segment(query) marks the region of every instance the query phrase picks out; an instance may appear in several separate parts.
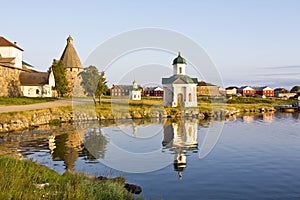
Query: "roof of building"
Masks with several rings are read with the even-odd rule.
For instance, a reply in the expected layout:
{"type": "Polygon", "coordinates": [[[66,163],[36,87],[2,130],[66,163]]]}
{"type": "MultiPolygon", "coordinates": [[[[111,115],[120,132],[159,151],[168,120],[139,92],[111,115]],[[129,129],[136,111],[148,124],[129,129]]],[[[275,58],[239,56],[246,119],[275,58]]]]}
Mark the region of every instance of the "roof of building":
{"type": "MultiPolygon", "coordinates": [[[[114,85],[110,88],[113,89],[118,89],[132,91],[133,89],[133,85],[114,85]]],[[[138,84],[138,89],[136,90],[144,89],[139,85],[138,84]]]]}
{"type": "Polygon", "coordinates": [[[14,65],[15,61],[15,57],[3,57],[5,58],[1,57],[0,58],[0,63],[3,65],[10,66],[14,65]]]}
{"type": "Polygon", "coordinates": [[[20,78],[21,85],[26,86],[34,86],[45,85],[49,83],[49,73],[47,72],[22,72],[21,71],[19,79],[20,78]]]}
{"type": "Polygon", "coordinates": [[[133,86],[131,85],[113,85],[111,89],[116,89],[116,88],[124,90],[132,90],[133,88],[133,86]]]}
{"type": "Polygon", "coordinates": [[[15,44],[17,43],[13,43],[4,38],[5,37],[0,36],[0,46],[5,47],[14,47],[22,51],[24,50],[22,49],[15,44]]]}
{"type": "Polygon", "coordinates": [[[23,65],[34,68],[35,67],[30,64],[24,61],[22,61],[22,65],[23,65]]]}
{"type": "Polygon", "coordinates": [[[177,74],[175,75],[174,75],[168,78],[162,78],[162,84],[173,84],[171,83],[176,84],[197,84],[198,81],[197,78],[192,78],[186,75],[177,74]]]}
{"type": "Polygon", "coordinates": [[[77,53],[73,45],[73,40],[71,36],[70,35],[67,39],[67,44],[60,59],[61,60],[63,61],[65,68],[82,68],[82,65],[77,53]]]}
{"type": "Polygon", "coordinates": [[[268,87],[270,86],[265,86],[261,87],[259,86],[256,86],[252,87],[252,88],[257,91],[268,90],[273,90],[275,89],[268,87]]]}
{"type": "Polygon", "coordinates": [[[173,65],[178,64],[186,64],[186,60],[182,57],[181,58],[180,52],[178,52],[178,56],[173,60],[173,65]]]}
{"type": "Polygon", "coordinates": [[[254,90],[252,87],[248,86],[243,86],[237,89],[242,90],[246,90],[244,89],[249,90],[254,90]]]}
{"type": "Polygon", "coordinates": [[[161,87],[157,86],[154,86],[150,87],[146,87],[145,86],[144,91],[163,91],[163,89],[161,87]]]}
{"type": "Polygon", "coordinates": [[[216,86],[216,85],[202,81],[198,82],[197,86],[216,86]]]}
{"type": "Polygon", "coordinates": [[[237,89],[239,88],[235,86],[234,86],[231,86],[224,89],[228,90],[237,89]]]}

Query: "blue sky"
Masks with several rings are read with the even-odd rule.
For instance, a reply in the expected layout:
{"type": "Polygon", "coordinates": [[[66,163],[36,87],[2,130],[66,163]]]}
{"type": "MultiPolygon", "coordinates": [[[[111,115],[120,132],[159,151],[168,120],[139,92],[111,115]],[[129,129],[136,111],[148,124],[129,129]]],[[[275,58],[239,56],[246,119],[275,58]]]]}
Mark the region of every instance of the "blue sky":
{"type": "Polygon", "coordinates": [[[161,1],[157,0],[147,1],[81,1],[77,0],[69,1],[36,1],[32,0],[22,1],[1,1],[1,35],[12,41],[17,41],[19,46],[24,49],[24,60],[30,63],[40,70],[44,71],[49,68],[54,58],[59,59],[66,44],[67,35],[71,35],[74,39],[74,44],[83,64],[96,47],[110,38],[123,32],[146,27],[156,27],[176,31],[192,39],[205,49],[210,58],[216,65],[223,79],[225,86],[232,85],[269,85],[274,87],[281,86],[289,88],[293,85],[300,84],[300,1],[296,0],[239,0],[185,1],[171,0],[161,1]]]}

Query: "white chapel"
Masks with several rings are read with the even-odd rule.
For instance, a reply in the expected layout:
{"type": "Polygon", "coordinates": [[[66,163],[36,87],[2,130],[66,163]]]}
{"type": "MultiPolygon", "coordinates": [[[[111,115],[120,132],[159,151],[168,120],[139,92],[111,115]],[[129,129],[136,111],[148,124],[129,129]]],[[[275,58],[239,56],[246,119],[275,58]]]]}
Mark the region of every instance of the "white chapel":
{"type": "Polygon", "coordinates": [[[138,86],[137,82],[134,80],[133,82],[132,91],[131,89],[130,94],[129,97],[130,95],[130,100],[141,100],[141,91],[138,86]]]}
{"type": "Polygon", "coordinates": [[[187,75],[186,74],[186,61],[182,56],[181,58],[180,52],[179,52],[177,57],[173,60],[173,74],[171,77],[167,78],[162,78],[163,90],[164,90],[163,103],[165,106],[180,107],[197,107],[197,94],[196,89],[198,80],[196,79],[198,78],[192,78],[187,75]]]}

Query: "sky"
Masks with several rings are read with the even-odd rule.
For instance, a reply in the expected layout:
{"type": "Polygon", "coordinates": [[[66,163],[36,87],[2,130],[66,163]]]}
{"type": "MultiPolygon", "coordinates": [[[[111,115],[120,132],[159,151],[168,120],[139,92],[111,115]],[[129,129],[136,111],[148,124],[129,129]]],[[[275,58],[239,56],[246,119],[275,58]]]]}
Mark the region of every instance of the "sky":
{"type": "MultiPolygon", "coordinates": [[[[2,18],[1,22],[0,35],[11,41],[16,41],[19,46],[24,49],[23,60],[31,64],[41,71],[46,71],[51,65],[53,59],[59,59],[65,47],[67,38],[70,34],[74,40],[74,45],[82,62],[86,66],[92,64],[87,62],[90,55],[102,44],[120,34],[133,30],[152,27],[174,31],[189,38],[198,44],[206,52],[207,56],[214,64],[223,82],[223,86],[240,85],[268,85],[272,87],[285,87],[289,89],[294,85],[300,85],[300,0],[236,0],[186,1],[172,0],[161,1],[157,0],[147,1],[132,0],[128,1],[81,1],[77,0],[63,1],[40,1],[34,0],[18,1],[14,0],[8,1],[0,0],[2,18]]],[[[122,82],[123,77],[111,77],[123,66],[130,64],[130,59],[117,60],[122,63],[112,68],[107,76],[110,84],[122,82]]],[[[171,70],[171,63],[176,54],[170,52],[161,54],[160,60],[166,60],[160,64],[169,68],[162,73],[165,77],[171,70]]],[[[141,55],[137,54],[140,58],[145,57],[149,54],[158,57],[158,51],[143,51],[141,55]]],[[[126,79],[126,83],[131,79],[138,79],[139,73],[133,73],[126,79]]],[[[149,71],[151,67],[149,60],[142,66],[149,71]]],[[[188,75],[205,79],[191,70],[188,75]]],[[[178,51],[182,48],[178,41],[178,51]]],[[[132,54],[128,54],[132,59],[136,59],[132,54]]],[[[143,82],[142,78],[138,81],[143,82]]],[[[157,69],[157,65],[153,68],[157,69]]]]}

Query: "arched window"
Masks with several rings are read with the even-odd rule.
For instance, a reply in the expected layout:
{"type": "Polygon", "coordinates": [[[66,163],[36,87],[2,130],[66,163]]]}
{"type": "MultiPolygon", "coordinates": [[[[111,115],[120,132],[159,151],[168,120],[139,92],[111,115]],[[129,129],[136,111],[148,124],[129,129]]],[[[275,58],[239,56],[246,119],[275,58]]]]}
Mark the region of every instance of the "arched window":
{"type": "Polygon", "coordinates": [[[192,102],[192,95],[193,94],[189,93],[189,102],[192,102]]]}
{"type": "Polygon", "coordinates": [[[38,90],[40,89],[36,89],[36,94],[38,95],[40,91],[38,90]]]}
{"type": "Polygon", "coordinates": [[[179,74],[183,73],[182,72],[182,68],[180,66],[179,68],[179,74]]]}

